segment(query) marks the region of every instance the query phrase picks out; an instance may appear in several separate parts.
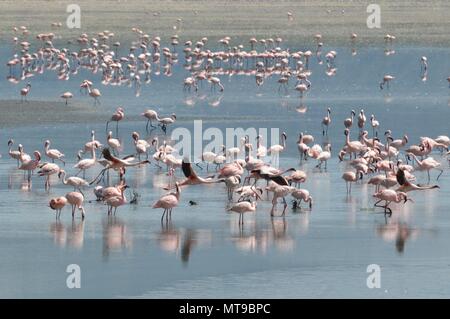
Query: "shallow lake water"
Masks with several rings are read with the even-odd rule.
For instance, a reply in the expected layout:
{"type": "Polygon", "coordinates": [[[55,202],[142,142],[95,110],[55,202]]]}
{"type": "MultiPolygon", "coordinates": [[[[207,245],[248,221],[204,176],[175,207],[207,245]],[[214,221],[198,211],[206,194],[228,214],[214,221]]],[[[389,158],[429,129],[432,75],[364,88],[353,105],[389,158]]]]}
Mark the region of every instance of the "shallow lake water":
{"type": "MultiPolygon", "coordinates": [[[[336,75],[328,77],[324,66],[311,59],[311,89],[302,100],[291,84],[287,95],[278,92],[277,76],[268,77],[262,87],[257,87],[253,77],[244,75],[220,76],[226,92],[211,92],[206,82],[197,93],[183,92],[182,83],[188,73],[183,67],[184,58],[181,53],[171,76],[153,75],[150,85],[143,85],[140,96],[136,97],[133,89],[125,86],[103,86],[99,76],[83,70],[66,81],[59,81],[54,71],[31,77],[30,117],[37,117],[36,124],[9,123],[0,129],[1,145],[0,154],[0,297],[99,297],[190,298],[273,297],[277,298],[322,297],[450,297],[450,257],[450,180],[447,160],[437,152],[432,156],[441,161],[444,172],[437,183],[442,187],[435,191],[411,193],[414,202],[393,206],[393,216],[387,219],[381,211],[373,209],[373,186],[366,184],[368,177],[352,187],[352,194],[348,197],[341,175],[348,167],[345,162],[338,163],[337,153],[344,143],[344,119],[354,110],[364,109],[367,117],[373,113],[380,122],[379,134],[390,128],[395,139],[408,133],[410,144],[417,144],[421,136],[449,135],[450,97],[447,79],[450,68],[450,49],[441,48],[397,47],[394,55],[386,56],[380,47],[358,48],[357,55],[352,57],[350,47],[324,48],[337,50],[336,75]],[[238,215],[227,213],[226,187],[222,184],[183,187],[179,206],[173,210],[171,225],[160,225],[161,211],[152,209],[151,205],[162,193],[168,179],[165,168],[159,169],[152,165],[127,170],[127,184],[141,195],[137,205],[128,204],[119,208],[116,217],[107,217],[105,205],[96,202],[91,189],[87,190],[86,219],[71,220],[69,208],[65,207],[59,222],[47,205],[51,197],[63,195],[72,189],[54,180],[50,192],[44,191],[44,179],[33,175],[31,191],[23,186],[23,174],[17,170],[15,161],[9,158],[6,143],[9,138],[23,144],[28,154],[37,149],[42,152],[45,139],[51,139],[52,146],[66,153],[68,175],[75,174],[76,155],[95,129],[98,139],[105,143],[105,122],[118,105],[124,106],[126,117],[121,123],[119,135],[125,146],[122,155],[133,153],[131,132],[138,131],[145,137],[145,121],[138,115],[149,107],[163,114],[177,113],[177,121],[168,131],[181,126],[193,131],[193,120],[203,120],[203,130],[210,128],[276,128],[287,133],[287,148],[280,156],[280,166],[300,168],[308,172],[308,181],[301,186],[308,189],[314,198],[313,210],[287,208],[287,216],[270,218],[271,199],[265,193],[254,214],[246,214],[243,230],[238,227],[238,215]],[[58,102],[60,93],[70,90],[76,95],[67,107],[61,102],[60,116],[64,118],[66,108],[75,107],[77,100],[92,104],[91,99],[78,93],[79,83],[85,78],[91,79],[102,92],[101,105],[91,107],[104,116],[104,121],[83,121],[69,120],[62,124],[40,124],[38,117],[46,116],[32,111],[33,100],[58,102]],[[321,123],[327,107],[332,107],[332,123],[328,133],[333,155],[326,170],[318,171],[312,159],[300,165],[296,143],[299,131],[314,134],[317,143],[323,143],[321,123]],[[66,266],[77,263],[81,268],[81,289],[68,289],[66,266]],[[366,283],[370,263],[381,266],[381,288],[369,289],[366,283]],[[419,58],[424,55],[429,58],[428,81],[421,81],[419,58]],[[378,84],[385,73],[397,76],[389,90],[380,91],[378,84]],[[199,205],[189,206],[190,199],[199,205]]],[[[26,82],[16,85],[5,80],[9,70],[4,66],[12,49],[4,46],[0,59],[3,77],[0,92],[2,100],[19,100],[18,91],[26,82]]],[[[416,172],[418,181],[426,184],[426,172],[416,172]]],[[[98,168],[86,175],[91,179],[99,172],[98,168]]],[[[357,139],[358,129],[353,126],[352,139],[357,139]]],[[[432,171],[432,184],[438,174],[432,171]]],[[[195,167],[199,175],[208,174],[195,167]]],[[[369,120],[365,128],[371,133],[369,120]]]]}

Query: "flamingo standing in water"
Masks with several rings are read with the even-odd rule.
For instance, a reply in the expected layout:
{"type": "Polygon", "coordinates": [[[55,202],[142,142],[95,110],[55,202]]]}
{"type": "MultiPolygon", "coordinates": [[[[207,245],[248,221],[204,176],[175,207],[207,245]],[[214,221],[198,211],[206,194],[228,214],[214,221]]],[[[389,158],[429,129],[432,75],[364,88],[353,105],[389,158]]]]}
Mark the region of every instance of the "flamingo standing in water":
{"type": "MultiPolygon", "coordinates": [[[[353,171],[346,171],[342,176],[342,178],[345,180],[347,189],[347,194],[350,194],[351,192],[351,184],[357,181],[358,177],[357,173],[353,171]]],[[[362,172],[358,172],[359,174],[359,179],[361,179],[363,178],[363,174],[362,172]]]]}
{"type": "Polygon", "coordinates": [[[50,149],[50,141],[48,140],[46,140],[44,144],[45,153],[47,157],[49,157],[52,161],[53,164],[54,162],[54,160],[58,160],[62,162],[65,166],[65,162],[63,159],[65,155],[58,150],[56,149],[50,149]]]}
{"type": "Polygon", "coordinates": [[[59,219],[60,217],[61,212],[62,208],[64,208],[67,203],[67,198],[63,196],[59,196],[61,197],[52,198],[49,202],[49,207],[53,210],[55,210],[56,215],[56,219],[59,219]]]}
{"type": "Polygon", "coordinates": [[[358,126],[361,132],[363,130],[366,120],[366,115],[365,117],[364,111],[365,110],[361,109],[358,117],[358,126]]]}
{"type": "Polygon", "coordinates": [[[173,124],[176,120],[176,114],[173,113],[170,117],[169,117],[158,119],[159,125],[160,125],[162,130],[166,135],[167,127],[169,124],[173,124]]]}
{"type": "Polygon", "coordinates": [[[347,117],[344,121],[344,124],[345,128],[351,129],[350,128],[352,127],[354,118],[356,115],[355,111],[353,110],[351,110],[351,115],[348,119],[347,117]]]}
{"type": "Polygon", "coordinates": [[[400,203],[402,200],[405,204],[408,200],[412,200],[408,198],[406,193],[402,192],[396,192],[395,190],[389,189],[384,189],[380,191],[379,191],[372,196],[379,199],[374,205],[375,207],[379,207],[384,208],[384,212],[390,214],[388,215],[392,215],[392,210],[388,207],[391,202],[400,203]],[[381,201],[385,201],[385,205],[378,205],[381,201]]]}
{"type": "Polygon", "coordinates": [[[439,168],[440,164],[440,163],[435,160],[431,157],[429,157],[421,161],[419,160],[415,154],[411,153],[407,153],[408,156],[412,156],[418,165],[419,169],[422,170],[426,170],[427,172],[428,178],[428,182],[430,182],[430,170],[435,169],[440,171],[439,175],[438,175],[436,180],[438,180],[441,175],[442,175],[443,171],[443,170],[439,168]]]}
{"type": "Polygon", "coordinates": [[[239,214],[239,225],[243,225],[244,223],[244,218],[243,214],[247,212],[255,212],[256,210],[256,201],[251,202],[247,201],[241,201],[243,202],[238,202],[234,204],[227,210],[230,211],[235,212],[239,214]]]}
{"type": "Polygon", "coordinates": [[[106,132],[108,132],[109,123],[113,121],[117,122],[116,123],[116,135],[118,135],[118,123],[123,119],[125,115],[124,110],[122,107],[118,107],[111,117],[110,120],[107,121],[106,126],[106,132]]]}
{"type": "Polygon", "coordinates": [[[373,136],[376,137],[378,136],[378,132],[377,129],[379,126],[379,121],[374,118],[376,117],[372,114],[370,119],[373,132],[373,136]]]}
{"type": "Polygon", "coordinates": [[[21,166],[20,165],[21,157],[23,151],[21,151],[23,145],[19,144],[18,150],[14,151],[12,149],[12,145],[14,144],[14,140],[10,139],[8,142],[8,146],[9,148],[8,153],[10,157],[16,160],[17,160],[17,167],[21,166]]]}
{"type": "Polygon", "coordinates": [[[158,208],[162,208],[164,209],[163,213],[161,217],[161,223],[163,220],[164,216],[166,216],[166,220],[167,222],[169,218],[171,218],[172,209],[178,205],[180,197],[180,189],[178,181],[175,185],[176,191],[164,195],[159,198],[159,200],[154,203],[152,207],[153,209],[158,208]]]}
{"type": "Polygon", "coordinates": [[[77,190],[81,192],[81,188],[85,186],[89,186],[89,183],[85,180],[79,177],[75,176],[68,177],[66,180],[66,172],[62,168],[58,174],[58,178],[60,178],[61,179],[63,184],[66,185],[68,185],[74,187],[74,190],[77,190]]]}
{"type": "Polygon", "coordinates": [[[380,87],[381,91],[384,87],[384,85],[386,85],[388,90],[389,88],[389,84],[393,79],[394,81],[395,77],[391,75],[385,75],[383,78],[382,82],[380,82],[380,87]]]}
{"type": "Polygon", "coordinates": [[[22,162],[22,164],[17,168],[20,170],[27,171],[28,173],[28,179],[27,177],[28,184],[28,188],[32,187],[31,186],[31,173],[40,165],[41,155],[39,151],[35,151],[34,154],[35,159],[30,159],[22,162]]]}
{"type": "Polygon", "coordinates": [[[96,164],[97,161],[96,156],[96,146],[94,145],[91,150],[92,158],[88,159],[82,159],[73,167],[79,169],[78,173],[74,176],[78,176],[82,171],[83,173],[83,178],[85,178],[85,174],[86,170],[92,167],[96,164]]]}
{"type": "Polygon", "coordinates": [[[70,92],[64,92],[61,96],[61,98],[65,99],[65,105],[68,105],[68,100],[72,98],[73,98],[73,94],[70,92]]]}
{"type": "Polygon", "coordinates": [[[45,188],[47,191],[50,187],[50,176],[55,174],[59,173],[60,169],[58,165],[53,163],[45,163],[40,166],[40,170],[38,171],[38,175],[41,176],[45,176],[46,178],[45,184],[45,188]]]}
{"type": "Polygon", "coordinates": [[[275,159],[278,163],[279,155],[280,153],[284,151],[286,147],[286,143],[287,135],[285,132],[282,132],[281,137],[281,146],[280,144],[276,144],[271,146],[268,151],[272,156],[272,161],[275,161],[275,159]]]}
{"type": "Polygon", "coordinates": [[[144,112],[140,114],[145,117],[147,120],[146,129],[147,133],[149,130],[149,126],[153,128],[154,127],[156,127],[152,124],[152,120],[160,121],[159,120],[158,113],[155,111],[151,109],[149,109],[144,112]]]}
{"type": "Polygon", "coordinates": [[[22,102],[26,101],[27,103],[27,95],[30,93],[31,89],[31,85],[30,83],[26,83],[28,84],[23,88],[20,91],[21,98],[21,102],[22,102]]]}
{"type": "Polygon", "coordinates": [[[74,191],[66,194],[65,197],[66,198],[68,203],[71,204],[72,208],[72,219],[74,219],[75,211],[77,209],[81,212],[82,220],[84,220],[85,216],[85,210],[83,206],[84,198],[83,194],[79,192],[74,191]]]}
{"type": "Polygon", "coordinates": [[[104,200],[108,207],[108,215],[110,215],[113,213],[115,216],[118,207],[124,205],[127,201],[126,197],[124,193],[125,189],[129,187],[128,186],[124,184],[119,187],[120,195],[112,196],[108,197],[104,200]],[[114,213],[113,212],[113,207],[114,209],[114,213]]]}
{"type": "Polygon", "coordinates": [[[313,203],[313,199],[308,190],[306,189],[295,189],[291,194],[292,196],[295,200],[296,207],[300,207],[301,202],[304,201],[305,203],[309,203],[309,207],[311,210],[313,203]]]}
{"type": "Polygon", "coordinates": [[[326,134],[328,137],[328,128],[331,122],[331,108],[327,108],[327,114],[322,120],[322,129],[324,137],[326,134]]]}
{"type": "Polygon", "coordinates": [[[92,88],[91,90],[91,86],[87,86],[87,89],[90,97],[94,98],[94,104],[95,106],[98,102],[100,104],[99,98],[101,95],[101,93],[99,89],[96,88],[92,88]]]}
{"type": "Polygon", "coordinates": [[[120,143],[119,139],[113,138],[113,134],[112,131],[109,131],[107,137],[107,142],[108,144],[112,149],[115,154],[118,154],[119,152],[119,148],[121,147],[121,143],[120,143]]]}

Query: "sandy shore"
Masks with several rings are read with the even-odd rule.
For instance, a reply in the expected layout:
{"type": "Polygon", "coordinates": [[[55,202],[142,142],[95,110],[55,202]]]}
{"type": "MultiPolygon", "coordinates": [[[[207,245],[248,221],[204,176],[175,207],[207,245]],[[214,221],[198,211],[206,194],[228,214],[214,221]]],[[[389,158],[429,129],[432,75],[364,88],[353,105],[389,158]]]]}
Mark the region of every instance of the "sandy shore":
{"type": "Polygon", "coordinates": [[[312,41],[312,35],[318,32],[322,33],[324,42],[332,44],[349,42],[349,33],[357,32],[361,41],[368,43],[382,43],[383,34],[390,33],[396,35],[399,43],[410,44],[427,44],[447,46],[450,38],[450,2],[443,0],[421,1],[372,1],[381,5],[381,29],[369,29],[366,25],[368,1],[333,1],[329,0],[317,1],[284,1],[244,0],[211,1],[175,0],[171,1],[117,0],[78,1],[7,0],[0,3],[0,25],[2,38],[11,38],[11,26],[26,25],[33,34],[52,31],[65,38],[75,38],[82,32],[93,34],[106,29],[114,32],[118,38],[133,37],[130,27],[135,26],[152,36],[168,37],[176,33],[184,39],[205,36],[216,38],[226,36],[247,38],[251,36],[261,37],[280,36],[289,41],[312,41]],[[66,8],[69,3],[77,3],[81,8],[81,29],[68,29],[65,24],[67,16],[66,8]],[[63,22],[63,27],[55,29],[51,27],[51,22],[63,22]],[[174,30],[177,18],[182,18],[181,28],[174,30]],[[294,16],[293,21],[288,21],[287,14],[289,10],[294,16]]]}

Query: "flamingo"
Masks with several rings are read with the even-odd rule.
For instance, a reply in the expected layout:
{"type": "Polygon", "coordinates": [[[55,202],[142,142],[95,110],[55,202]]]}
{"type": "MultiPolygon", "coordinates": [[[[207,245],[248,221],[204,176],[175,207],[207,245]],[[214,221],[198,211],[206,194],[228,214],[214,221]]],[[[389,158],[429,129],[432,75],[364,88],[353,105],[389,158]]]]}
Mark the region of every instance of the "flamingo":
{"type": "Polygon", "coordinates": [[[147,133],[149,130],[149,126],[152,127],[156,127],[152,124],[152,120],[160,121],[159,120],[158,113],[155,111],[151,109],[149,109],[144,112],[140,114],[145,117],[147,120],[146,129],[147,133]]]}
{"type": "Polygon", "coordinates": [[[68,105],[68,100],[72,98],[73,98],[73,94],[70,92],[64,92],[61,96],[61,98],[65,99],[65,105],[68,105]]]}
{"type": "Polygon", "coordinates": [[[98,102],[100,104],[99,98],[101,95],[101,93],[99,89],[95,88],[92,88],[91,90],[91,86],[87,86],[88,93],[90,97],[94,98],[94,104],[95,106],[98,102]]]}
{"type": "Polygon", "coordinates": [[[27,102],[27,95],[30,93],[31,89],[31,85],[30,83],[26,83],[28,84],[23,88],[20,90],[21,100],[22,103],[24,100],[27,102]]]}
{"type": "Polygon", "coordinates": [[[295,199],[296,207],[300,207],[301,202],[304,201],[305,203],[309,203],[309,207],[311,210],[313,203],[313,199],[310,193],[307,189],[295,189],[291,194],[291,196],[295,199]]]}
{"type": "Polygon", "coordinates": [[[93,149],[97,149],[102,147],[103,146],[99,141],[95,139],[95,132],[93,129],[91,132],[91,141],[85,143],[84,150],[83,152],[91,152],[93,149]]]}
{"type": "Polygon", "coordinates": [[[47,191],[50,187],[50,176],[55,174],[59,173],[60,169],[58,165],[53,163],[43,163],[39,168],[38,175],[41,176],[45,176],[46,178],[45,184],[45,188],[47,191]]]}
{"type": "Polygon", "coordinates": [[[366,120],[366,115],[365,117],[364,111],[365,110],[361,109],[358,117],[358,126],[361,132],[361,130],[363,130],[366,120]]]}
{"type": "Polygon", "coordinates": [[[167,126],[174,123],[176,121],[176,117],[177,118],[175,113],[174,113],[169,117],[158,119],[159,125],[160,125],[162,130],[163,130],[164,134],[166,134],[167,126]]]}
{"type": "Polygon", "coordinates": [[[96,156],[96,147],[94,146],[91,151],[92,157],[93,158],[87,159],[82,159],[73,167],[79,169],[78,173],[74,176],[78,176],[82,171],[83,173],[83,178],[85,178],[85,173],[87,169],[91,168],[95,165],[97,161],[96,156]]]}
{"type": "Polygon", "coordinates": [[[162,196],[154,203],[152,207],[153,209],[158,208],[164,208],[163,213],[161,217],[161,223],[163,220],[164,216],[166,216],[166,220],[167,222],[169,218],[171,218],[172,209],[177,206],[178,206],[181,192],[179,182],[175,183],[175,185],[176,190],[177,191],[169,193],[162,196]]]}
{"type": "Polygon", "coordinates": [[[409,181],[406,177],[405,170],[399,167],[398,172],[397,170],[396,177],[397,181],[400,186],[395,190],[398,192],[402,192],[406,193],[412,191],[426,190],[435,189],[440,189],[439,185],[432,185],[420,186],[413,183],[409,181]]]}
{"type": "Polygon", "coordinates": [[[75,211],[77,209],[81,212],[82,220],[84,220],[85,216],[85,210],[83,206],[84,198],[83,194],[79,192],[74,191],[66,194],[65,197],[67,201],[72,207],[72,219],[74,219],[75,211]]]}
{"type": "Polygon", "coordinates": [[[380,191],[379,191],[372,196],[379,199],[374,205],[375,207],[379,207],[384,208],[384,213],[389,213],[389,215],[392,215],[392,210],[388,207],[391,202],[400,203],[402,200],[405,204],[408,200],[412,200],[408,198],[406,193],[402,192],[396,192],[395,190],[389,189],[384,189],[380,191]],[[381,206],[382,205],[378,205],[381,201],[385,201],[385,205],[381,206]]]}
{"type": "Polygon", "coordinates": [[[113,151],[116,154],[120,153],[118,151],[121,146],[121,144],[119,140],[115,138],[112,137],[113,135],[112,131],[109,131],[107,137],[107,143],[113,151]]]}
{"type": "Polygon", "coordinates": [[[352,127],[354,118],[356,115],[355,111],[353,110],[351,110],[351,115],[348,119],[347,117],[344,121],[344,124],[345,128],[351,129],[350,128],[352,127]]]}
{"type": "Polygon", "coordinates": [[[134,141],[136,151],[139,159],[141,154],[145,154],[146,155],[146,159],[148,159],[148,149],[150,146],[150,144],[145,140],[140,139],[139,140],[140,136],[137,132],[133,132],[132,135],[132,137],[134,141]]]}
{"type": "Polygon", "coordinates": [[[118,123],[123,119],[125,115],[124,110],[122,107],[118,107],[111,117],[110,120],[107,121],[106,126],[106,132],[108,132],[109,123],[113,121],[117,122],[116,123],[116,135],[118,135],[118,123]]]}
{"type": "Polygon", "coordinates": [[[111,169],[116,170],[120,172],[125,168],[130,167],[140,166],[141,165],[148,164],[151,162],[148,160],[141,161],[135,162],[131,162],[131,161],[134,157],[135,156],[129,157],[128,156],[123,159],[121,159],[117,157],[112,155],[109,149],[110,148],[106,148],[102,150],[102,154],[103,156],[108,162],[105,167],[90,183],[91,185],[101,177],[103,177],[105,173],[111,169]]]}
{"type": "MultiPolygon", "coordinates": [[[[343,173],[342,178],[345,180],[347,188],[347,194],[350,194],[351,192],[351,183],[353,183],[357,181],[358,177],[356,172],[352,171],[347,171],[343,173]]],[[[361,172],[359,172],[359,179],[362,179],[363,177],[363,173],[361,172]]]]}
{"type": "Polygon", "coordinates": [[[428,182],[430,182],[430,170],[435,169],[441,172],[438,175],[436,180],[440,179],[439,178],[443,172],[443,170],[439,168],[440,164],[440,163],[435,160],[431,157],[429,157],[421,161],[419,160],[415,154],[411,153],[407,153],[408,156],[412,156],[418,165],[419,169],[422,170],[426,170],[427,172],[428,178],[428,182]]]}
{"type": "Polygon", "coordinates": [[[328,128],[331,122],[331,108],[327,108],[327,114],[322,120],[322,129],[324,137],[326,134],[328,137],[328,128]]]}
{"type": "Polygon", "coordinates": [[[60,178],[61,179],[63,184],[66,185],[68,185],[74,187],[74,190],[77,190],[81,192],[81,188],[85,186],[89,186],[89,183],[85,180],[81,178],[76,176],[72,176],[66,179],[66,174],[65,170],[61,169],[58,174],[58,178],[60,178]]]}
{"type": "Polygon", "coordinates": [[[21,162],[22,160],[23,149],[21,152],[22,146],[20,143],[17,151],[13,151],[12,148],[13,143],[14,145],[14,140],[10,139],[8,142],[8,146],[9,148],[8,153],[10,157],[16,160],[17,160],[17,166],[18,168],[20,164],[20,160],[21,162]]]}
{"type": "Polygon", "coordinates": [[[331,157],[331,146],[330,144],[326,144],[323,151],[319,153],[319,155],[315,158],[318,160],[318,164],[315,166],[320,169],[321,169],[323,163],[325,163],[325,171],[327,168],[327,162],[331,157]]]}
{"type": "Polygon", "coordinates": [[[278,198],[282,198],[284,204],[284,208],[282,214],[280,215],[284,216],[285,215],[285,211],[287,207],[287,203],[285,197],[286,196],[294,191],[297,188],[287,185],[281,185],[273,181],[270,181],[268,187],[267,185],[266,190],[271,191],[274,193],[272,201],[271,216],[274,216],[274,211],[277,204],[278,198]]]}
{"type": "Polygon", "coordinates": [[[52,198],[49,202],[49,206],[51,209],[56,211],[56,219],[59,219],[60,217],[61,212],[62,208],[64,208],[67,203],[67,198],[63,196],[59,196],[61,197],[52,198]]]}
{"type": "Polygon", "coordinates": [[[379,126],[379,121],[375,119],[375,117],[372,113],[370,120],[373,132],[373,134],[372,135],[376,137],[377,135],[378,137],[378,133],[377,129],[379,126]]]}
{"type": "Polygon", "coordinates": [[[389,89],[389,85],[391,81],[395,79],[395,77],[391,75],[384,75],[382,82],[381,81],[379,85],[381,90],[384,88],[384,85],[387,85],[387,89],[389,89]]]}
{"type": "Polygon", "coordinates": [[[28,185],[29,189],[31,185],[31,173],[40,165],[41,155],[39,151],[35,151],[34,154],[35,159],[31,159],[31,158],[27,160],[22,162],[22,164],[17,168],[20,170],[27,171],[28,173],[28,179],[27,177],[28,185]]]}
{"type": "Polygon", "coordinates": [[[281,146],[280,144],[276,144],[271,146],[268,151],[272,156],[272,160],[278,159],[279,157],[279,153],[281,153],[286,148],[286,144],[287,134],[284,132],[282,132],[281,137],[281,146]]]}
{"type": "MultiPolygon", "coordinates": [[[[390,147],[394,147],[395,149],[399,150],[407,144],[409,140],[408,141],[408,137],[406,134],[401,138],[403,139],[399,139],[391,140],[389,144],[390,147]]],[[[391,131],[389,130],[387,132],[386,130],[385,136],[386,134],[389,136],[391,135],[391,131]]]]}
{"type": "Polygon", "coordinates": [[[230,202],[233,198],[233,195],[234,189],[238,187],[240,185],[241,181],[241,177],[238,175],[234,176],[230,176],[222,180],[225,184],[227,188],[228,199],[230,202]]]}
{"type": "Polygon", "coordinates": [[[108,215],[112,215],[111,214],[115,215],[118,207],[123,205],[128,202],[124,193],[125,189],[128,188],[128,185],[122,185],[119,187],[120,195],[118,195],[107,197],[104,200],[108,207],[108,215]],[[114,214],[113,211],[113,207],[114,209],[114,214]]]}
{"type": "Polygon", "coordinates": [[[358,153],[365,151],[367,148],[367,146],[366,146],[359,141],[350,141],[349,134],[349,129],[345,129],[344,133],[346,137],[346,141],[345,145],[347,148],[347,152],[350,153],[350,158],[352,153],[355,155],[355,159],[358,153]]]}
{"type": "Polygon", "coordinates": [[[238,202],[232,205],[228,210],[229,211],[235,212],[239,214],[239,225],[243,225],[244,223],[244,218],[243,214],[247,212],[255,212],[256,210],[256,201],[251,202],[247,201],[241,201],[243,202],[238,202]]]}
{"type": "Polygon", "coordinates": [[[56,149],[50,149],[50,141],[48,140],[46,140],[44,144],[44,147],[46,156],[52,159],[52,163],[54,163],[54,160],[58,160],[62,162],[65,166],[65,161],[61,158],[64,158],[65,155],[58,150],[56,149]]]}

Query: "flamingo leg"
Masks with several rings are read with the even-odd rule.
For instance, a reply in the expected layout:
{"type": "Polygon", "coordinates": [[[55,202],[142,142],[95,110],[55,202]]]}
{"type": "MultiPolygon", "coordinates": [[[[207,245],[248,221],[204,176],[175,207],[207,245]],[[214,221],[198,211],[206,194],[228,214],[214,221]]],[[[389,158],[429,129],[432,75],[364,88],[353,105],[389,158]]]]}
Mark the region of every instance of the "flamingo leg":
{"type": "Polygon", "coordinates": [[[440,170],[439,176],[438,174],[436,181],[437,180],[438,180],[441,175],[442,175],[443,171],[444,170],[440,170]]]}

